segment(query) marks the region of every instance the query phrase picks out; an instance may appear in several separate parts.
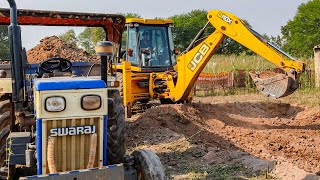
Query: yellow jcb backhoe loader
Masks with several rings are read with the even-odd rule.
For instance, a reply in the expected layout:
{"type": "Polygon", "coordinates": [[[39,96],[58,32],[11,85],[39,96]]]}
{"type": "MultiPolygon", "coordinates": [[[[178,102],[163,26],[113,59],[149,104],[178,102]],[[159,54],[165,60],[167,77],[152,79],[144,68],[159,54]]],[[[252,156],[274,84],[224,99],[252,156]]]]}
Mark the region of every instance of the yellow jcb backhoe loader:
{"type": "Polygon", "coordinates": [[[270,78],[264,79],[259,77],[259,74],[250,74],[258,89],[265,95],[272,98],[280,98],[288,95],[294,92],[298,86],[299,75],[304,71],[305,63],[296,60],[278,47],[267,41],[263,37],[253,30],[245,25],[244,21],[230,13],[218,10],[211,10],[207,14],[208,22],[199,32],[187,49],[179,57],[173,43],[173,36],[171,30],[173,26],[172,20],[128,19],[126,23],[127,31],[126,49],[122,54],[122,62],[116,65],[117,73],[121,86],[124,104],[126,108],[128,117],[130,117],[134,105],[146,103],[152,99],[160,99],[161,104],[181,102],[189,102],[192,98],[192,88],[198,76],[224,39],[227,36],[253,51],[267,60],[284,70],[285,74],[280,74],[270,78]],[[199,43],[195,43],[201,39],[206,28],[210,24],[215,28],[214,32],[199,43]]]}

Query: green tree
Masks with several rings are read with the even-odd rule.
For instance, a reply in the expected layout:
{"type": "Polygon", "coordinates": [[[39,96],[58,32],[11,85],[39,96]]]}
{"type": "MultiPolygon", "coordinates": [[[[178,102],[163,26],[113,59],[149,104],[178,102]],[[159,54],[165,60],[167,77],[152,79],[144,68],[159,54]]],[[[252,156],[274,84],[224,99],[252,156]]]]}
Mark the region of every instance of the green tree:
{"type": "Polygon", "coordinates": [[[123,15],[126,19],[131,18],[142,18],[139,14],[135,13],[123,13],[125,14],[120,14],[123,15]]]}
{"type": "Polygon", "coordinates": [[[78,41],[74,30],[72,29],[69,30],[62,34],[58,36],[59,38],[72,45],[72,47],[76,48],[77,46],[77,41],[78,41]]]}
{"type": "MultiPolygon", "coordinates": [[[[79,34],[77,38],[78,40],[79,45],[87,51],[88,53],[93,54],[94,52],[94,48],[97,42],[101,41],[106,39],[106,34],[103,28],[97,27],[88,27],[84,29],[84,31],[79,34]]],[[[141,18],[141,16],[135,13],[129,13],[125,14],[121,14],[127,18],[141,18]]],[[[124,33],[123,33],[122,44],[126,44],[125,43],[126,34],[124,33]]]]}
{"type": "MultiPolygon", "coordinates": [[[[185,50],[197,34],[204,26],[208,21],[207,16],[208,11],[202,10],[193,10],[191,12],[170,17],[168,17],[174,21],[175,28],[174,26],[173,32],[175,37],[175,45],[181,50],[185,50]]],[[[219,47],[219,48],[216,53],[229,54],[240,54],[244,52],[247,54],[252,54],[252,52],[237,42],[227,37],[219,47]]],[[[203,36],[203,37],[207,37],[208,36],[214,31],[214,27],[213,26],[209,24],[203,36]]],[[[248,27],[252,27],[251,26],[245,21],[248,27]]],[[[200,39],[199,43],[203,39],[200,39]]]]}
{"type": "MultiPolygon", "coordinates": [[[[175,39],[174,37],[176,47],[180,49],[181,50],[185,50],[199,31],[201,29],[202,29],[207,22],[207,11],[203,10],[194,10],[190,12],[173,16],[168,18],[174,20],[174,25],[173,32],[175,39]]],[[[206,36],[211,31],[212,33],[213,29],[211,28],[203,35],[206,36]]]]}
{"type": "Polygon", "coordinates": [[[10,51],[9,42],[8,31],[8,27],[6,26],[0,26],[0,43],[1,41],[0,46],[0,59],[10,59],[10,51]]]}
{"type": "Polygon", "coordinates": [[[320,44],[320,15],[319,11],[320,7],[320,0],[311,0],[310,2],[304,3],[299,6],[296,14],[292,20],[289,20],[287,24],[280,29],[282,33],[284,42],[283,48],[288,52],[296,56],[303,57],[308,57],[312,56],[313,47],[320,44]]]}
{"type": "Polygon", "coordinates": [[[84,31],[79,34],[77,38],[80,46],[86,50],[89,54],[94,54],[94,48],[97,42],[101,41],[106,39],[106,34],[103,28],[99,27],[88,27],[84,29],[84,31]]]}

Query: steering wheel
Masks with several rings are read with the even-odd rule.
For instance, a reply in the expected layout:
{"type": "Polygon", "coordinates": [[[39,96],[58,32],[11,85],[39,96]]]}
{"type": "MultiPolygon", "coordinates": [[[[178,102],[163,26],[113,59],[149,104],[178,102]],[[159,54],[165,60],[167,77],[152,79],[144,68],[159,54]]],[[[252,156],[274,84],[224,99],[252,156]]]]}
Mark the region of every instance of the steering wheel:
{"type": "Polygon", "coordinates": [[[39,66],[39,71],[43,71],[47,73],[52,73],[57,70],[57,71],[61,72],[65,72],[70,70],[72,66],[72,65],[71,61],[63,58],[58,57],[52,58],[42,61],[39,66]]]}

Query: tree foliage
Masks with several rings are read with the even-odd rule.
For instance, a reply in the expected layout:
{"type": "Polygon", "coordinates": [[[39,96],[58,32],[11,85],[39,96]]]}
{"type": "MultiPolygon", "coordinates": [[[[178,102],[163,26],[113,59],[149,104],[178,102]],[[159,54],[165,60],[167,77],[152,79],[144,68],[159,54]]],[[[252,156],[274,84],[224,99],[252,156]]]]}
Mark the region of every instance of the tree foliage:
{"type": "Polygon", "coordinates": [[[122,15],[126,18],[142,18],[139,14],[135,13],[126,13],[124,14],[120,14],[122,15]]]}
{"type": "Polygon", "coordinates": [[[299,6],[296,14],[292,20],[289,20],[287,24],[280,29],[282,33],[284,42],[283,48],[290,53],[296,56],[304,57],[308,57],[312,56],[313,47],[320,44],[320,15],[319,11],[320,7],[320,0],[311,0],[310,2],[304,3],[299,6]]]}
{"type": "MultiPolygon", "coordinates": [[[[185,50],[199,31],[201,29],[202,29],[207,22],[207,11],[203,10],[194,10],[190,12],[173,16],[168,18],[174,20],[174,25],[173,32],[175,39],[174,37],[176,47],[180,49],[181,50],[185,50]]],[[[205,32],[204,36],[208,35],[210,30],[212,33],[213,29],[211,27],[209,30],[205,32]]]]}
{"type": "Polygon", "coordinates": [[[72,29],[69,30],[64,33],[60,35],[59,34],[59,38],[72,45],[72,47],[76,48],[77,46],[77,41],[78,41],[74,30],[72,29]]]}
{"type": "MultiPolygon", "coordinates": [[[[79,45],[87,51],[88,53],[93,54],[94,52],[94,48],[97,42],[101,41],[106,39],[106,34],[103,28],[97,27],[88,27],[84,29],[84,31],[79,34],[77,38],[78,40],[79,45]]],[[[127,18],[140,18],[141,16],[135,13],[129,13],[125,14],[121,14],[127,18]]],[[[123,35],[125,35],[124,33],[123,35]]]]}
{"type": "MultiPolygon", "coordinates": [[[[175,40],[175,45],[181,50],[185,50],[197,34],[204,26],[208,21],[207,16],[208,11],[202,10],[193,10],[191,12],[170,17],[169,18],[173,20],[175,26],[173,32],[174,32],[175,40]]],[[[237,42],[227,37],[219,47],[219,48],[216,53],[227,54],[242,54],[240,53],[252,54],[252,51],[248,50],[248,49],[237,42]]],[[[210,24],[202,37],[206,37],[209,36],[214,30],[214,26],[213,28],[210,24]]],[[[245,21],[248,27],[251,27],[247,21],[245,21]]]]}
{"type": "Polygon", "coordinates": [[[97,42],[101,41],[106,39],[106,35],[104,29],[100,27],[86,27],[85,30],[78,35],[78,39],[79,45],[85,49],[88,53],[93,54],[94,54],[94,48],[97,42]]]}
{"type": "Polygon", "coordinates": [[[0,26],[0,43],[1,41],[0,46],[0,59],[10,59],[10,49],[9,42],[8,31],[8,27],[6,26],[0,26]]]}

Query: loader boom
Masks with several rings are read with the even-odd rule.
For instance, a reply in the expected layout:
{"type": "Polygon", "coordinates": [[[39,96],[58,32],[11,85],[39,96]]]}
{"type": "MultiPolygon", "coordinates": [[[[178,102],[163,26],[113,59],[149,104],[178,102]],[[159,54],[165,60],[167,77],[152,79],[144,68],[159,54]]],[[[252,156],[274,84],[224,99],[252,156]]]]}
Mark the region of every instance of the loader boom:
{"type": "Polygon", "coordinates": [[[268,79],[262,79],[253,76],[255,82],[261,92],[266,95],[275,98],[279,98],[292,93],[298,86],[297,80],[299,76],[304,70],[304,63],[295,60],[279,48],[263,39],[259,34],[247,27],[241,19],[229,13],[217,10],[213,10],[208,13],[207,17],[211,25],[215,27],[215,31],[209,36],[195,47],[191,49],[189,45],[186,53],[177,58],[177,68],[178,74],[176,82],[175,84],[172,76],[168,75],[167,82],[169,93],[169,97],[175,102],[187,99],[198,76],[224,39],[227,36],[248,48],[285,71],[287,75],[281,75],[277,77],[273,77],[268,79]]]}

